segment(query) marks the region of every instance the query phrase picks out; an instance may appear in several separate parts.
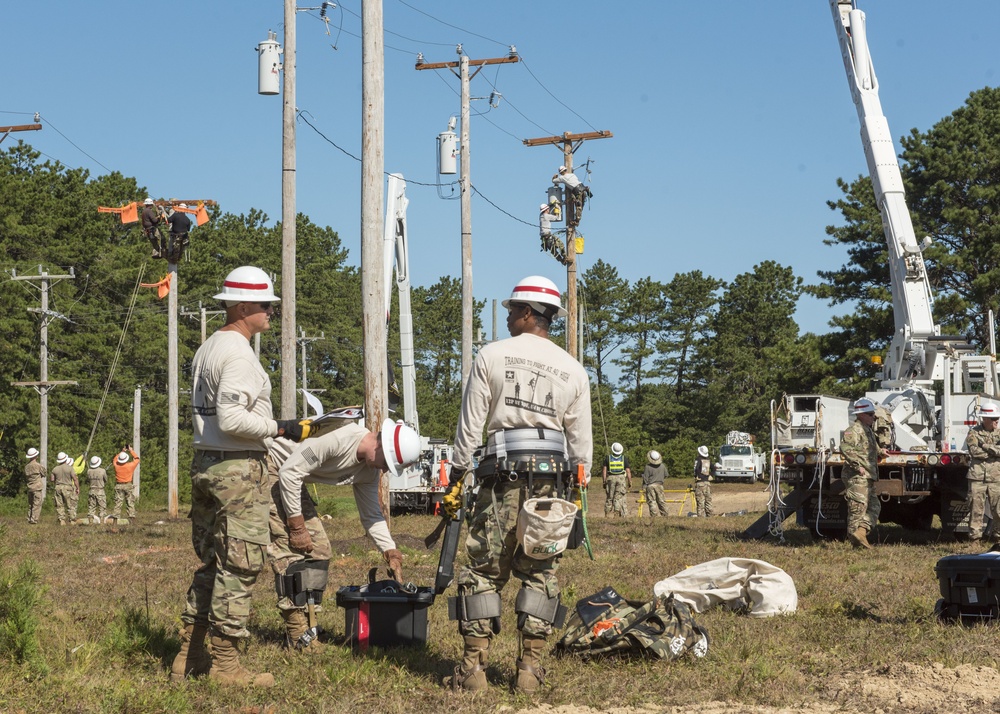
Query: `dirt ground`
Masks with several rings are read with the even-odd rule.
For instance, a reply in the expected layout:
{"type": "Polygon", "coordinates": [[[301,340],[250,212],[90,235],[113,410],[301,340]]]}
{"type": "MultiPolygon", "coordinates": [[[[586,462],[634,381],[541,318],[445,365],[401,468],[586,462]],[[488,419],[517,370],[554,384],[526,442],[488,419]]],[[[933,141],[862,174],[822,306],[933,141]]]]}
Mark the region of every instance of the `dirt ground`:
{"type": "MultiPolygon", "coordinates": [[[[879,671],[850,675],[828,687],[828,702],[806,702],[785,708],[755,707],[738,703],[710,702],[680,707],[646,708],[612,708],[601,710],[602,714],[798,714],[802,712],[821,714],[864,714],[888,711],[909,711],[930,714],[952,714],[958,712],[996,711],[993,707],[1000,694],[1000,672],[991,667],[962,666],[952,669],[937,663],[928,667],[902,662],[879,671]],[[867,700],[865,709],[837,704],[841,692],[851,692],[855,701],[860,691],[867,700]]],[[[565,706],[553,707],[544,705],[536,708],[522,710],[521,714],[599,714],[597,710],[586,707],[565,706]]]]}

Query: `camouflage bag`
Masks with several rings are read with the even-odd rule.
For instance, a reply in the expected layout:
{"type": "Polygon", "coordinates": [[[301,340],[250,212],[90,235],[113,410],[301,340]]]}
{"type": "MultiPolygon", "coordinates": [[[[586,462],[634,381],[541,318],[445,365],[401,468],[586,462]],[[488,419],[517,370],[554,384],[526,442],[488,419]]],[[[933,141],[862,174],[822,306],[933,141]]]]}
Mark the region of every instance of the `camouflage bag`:
{"type": "Polygon", "coordinates": [[[613,588],[609,587],[593,595],[578,601],[562,635],[556,646],[556,654],[576,654],[587,660],[595,656],[604,655],[644,656],[654,659],[676,659],[688,652],[699,659],[708,653],[709,641],[707,630],[695,623],[689,605],[675,600],[671,593],[658,596],[648,603],[623,599],[613,588]]]}

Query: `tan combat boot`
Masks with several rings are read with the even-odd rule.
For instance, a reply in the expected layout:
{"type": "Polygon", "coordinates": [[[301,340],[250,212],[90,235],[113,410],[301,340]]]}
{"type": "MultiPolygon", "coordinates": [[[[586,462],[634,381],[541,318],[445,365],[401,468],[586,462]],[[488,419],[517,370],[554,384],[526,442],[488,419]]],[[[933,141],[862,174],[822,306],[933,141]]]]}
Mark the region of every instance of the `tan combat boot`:
{"type": "Polygon", "coordinates": [[[848,535],[849,539],[856,548],[872,549],[872,546],[867,539],[867,531],[864,526],[860,526],[852,533],[848,535]]]}
{"type": "Polygon", "coordinates": [[[179,634],[181,641],[181,649],[173,661],[169,680],[176,683],[182,682],[186,677],[196,677],[205,675],[209,673],[212,661],[210,652],[206,646],[206,638],[209,630],[206,625],[188,623],[179,634]]]}
{"type": "Polygon", "coordinates": [[[517,677],[515,684],[516,689],[523,692],[535,692],[544,682],[545,671],[541,666],[541,657],[546,645],[546,641],[543,637],[521,634],[521,655],[516,662],[517,677]]]}
{"type": "Polygon", "coordinates": [[[212,663],[209,675],[210,679],[217,681],[225,685],[230,684],[244,686],[251,685],[255,687],[270,687],[274,685],[274,677],[269,673],[254,674],[243,668],[239,661],[237,647],[239,638],[222,635],[213,635],[211,639],[212,655],[212,663]]]}
{"type": "Polygon", "coordinates": [[[318,654],[326,647],[316,637],[312,637],[308,642],[303,642],[302,638],[310,628],[306,612],[300,609],[281,610],[281,614],[285,623],[286,633],[286,639],[285,644],[286,648],[312,654],[318,654]]]}
{"type": "Polygon", "coordinates": [[[485,670],[490,642],[490,638],[483,638],[466,635],[464,639],[463,663],[456,667],[452,676],[445,678],[444,683],[454,691],[478,691],[487,689],[488,685],[485,670]]]}

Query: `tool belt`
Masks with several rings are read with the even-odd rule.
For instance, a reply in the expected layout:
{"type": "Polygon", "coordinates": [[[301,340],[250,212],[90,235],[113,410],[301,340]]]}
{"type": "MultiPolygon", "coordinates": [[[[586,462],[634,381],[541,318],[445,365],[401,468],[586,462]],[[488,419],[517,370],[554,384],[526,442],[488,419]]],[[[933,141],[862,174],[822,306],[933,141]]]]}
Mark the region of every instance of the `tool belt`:
{"type": "Polygon", "coordinates": [[[557,477],[570,471],[565,448],[565,438],[563,432],[539,427],[500,430],[490,435],[483,455],[475,472],[477,480],[486,483],[492,480],[514,480],[527,477],[557,477]]]}

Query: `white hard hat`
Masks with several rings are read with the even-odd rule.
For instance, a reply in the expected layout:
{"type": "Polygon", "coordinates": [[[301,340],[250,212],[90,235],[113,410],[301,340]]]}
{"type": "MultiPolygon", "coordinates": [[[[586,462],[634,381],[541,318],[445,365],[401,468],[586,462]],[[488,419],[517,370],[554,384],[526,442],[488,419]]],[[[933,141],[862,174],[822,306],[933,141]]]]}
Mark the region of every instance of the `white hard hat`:
{"type": "Polygon", "coordinates": [[[565,172],[567,171],[567,167],[564,165],[563,165],[559,167],[558,170],[560,173],[565,172]]]}
{"type": "Polygon", "coordinates": [[[620,456],[623,452],[623,447],[619,442],[614,442],[611,447],[612,454],[616,456],[620,456]]]}
{"type": "Polygon", "coordinates": [[[400,420],[395,422],[387,418],[383,423],[381,431],[382,448],[389,471],[394,475],[398,475],[401,468],[405,467],[413,463],[420,457],[420,438],[416,431],[400,420]]]}
{"type": "Polygon", "coordinates": [[[152,198],[148,197],[143,201],[144,205],[151,205],[154,203],[152,198]]]}
{"type": "Polygon", "coordinates": [[[57,463],[61,464],[69,462],[73,460],[64,452],[58,452],[57,457],[57,463]]]}
{"type": "Polygon", "coordinates": [[[662,458],[660,453],[656,450],[652,450],[648,452],[647,457],[650,464],[655,466],[662,462],[662,458]]]}
{"type": "Polygon", "coordinates": [[[187,204],[185,203],[181,203],[177,206],[180,208],[188,208],[187,204]]]}
{"type": "Polygon", "coordinates": [[[543,211],[547,209],[549,205],[550,204],[541,204],[539,208],[540,211],[543,211]]]}
{"type": "Polygon", "coordinates": [[[698,447],[698,454],[703,458],[708,458],[709,454],[708,446],[703,445],[698,447]]]}
{"type": "Polygon", "coordinates": [[[97,456],[93,456],[90,460],[90,467],[95,469],[99,467],[102,463],[102,459],[97,456]]]}
{"type": "Polygon", "coordinates": [[[852,412],[854,415],[867,413],[870,414],[874,414],[875,410],[875,406],[873,402],[865,397],[857,400],[854,404],[852,412]]]}
{"type": "Polygon", "coordinates": [[[560,293],[554,282],[543,276],[533,275],[523,279],[515,286],[509,299],[502,301],[503,307],[508,308],[511,302],[528,304],[537,311],[550,317],[563,317],[567,315],[567,311],[561,306],[560,293]],[[556,308],[556,312],[552,315],[552,308],[556,308]]]}
{"type": "Polygon", "coordinates": [[[276,302],[281,300],[274,293],[272,279],[262,269],[252,266],[241,266],[230,272],[225,279],[222,291],[214,296],[214,299],[235,302],[276,302]]]}
{"type": "Polygon", "coordinates": [[[38,449],[34,447],[30,447],[25,454],[25,458],[32,459],[38,457],[39,453],[38,449]]]}
{"type": "Polygon", "coordinates": [[[121,465],[126,463],[129,459],[129,454],[123,451],[117,455],[116,459],[116,463],[121,465]]]}
{"type": "Polygon", "coordinates": [[[980,418],[985,418],[996,419],[1000,418],[1000,407],[992,403],[986,403],[980,406],[979,413],[980,418]]]}

